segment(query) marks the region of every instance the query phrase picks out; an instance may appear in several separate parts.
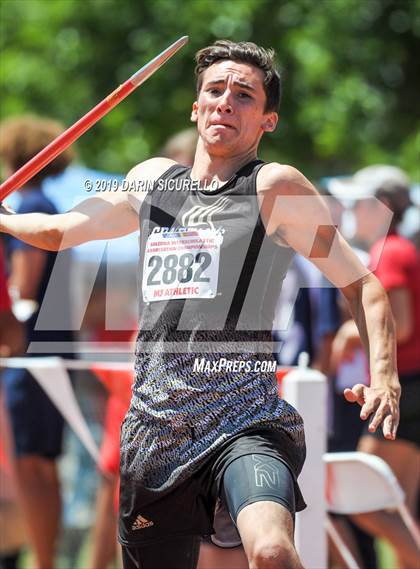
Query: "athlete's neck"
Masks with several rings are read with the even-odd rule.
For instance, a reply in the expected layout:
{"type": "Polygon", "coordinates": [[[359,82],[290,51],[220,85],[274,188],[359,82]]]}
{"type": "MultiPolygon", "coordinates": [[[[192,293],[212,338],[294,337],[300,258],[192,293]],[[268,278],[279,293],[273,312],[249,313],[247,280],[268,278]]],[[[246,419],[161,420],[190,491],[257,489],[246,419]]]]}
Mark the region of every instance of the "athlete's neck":
{"type": "Polygon", "coordinates": [[[216,180],[221,185],[226,182],[241,168],[248,163],[257,158],[257,154],[254,148],[247,152],[239,155],[227,156],[211,155],[204,147],[199,140],[191,172],[191,179],[198,180],[202,183],[209,183],[216,180]]]}

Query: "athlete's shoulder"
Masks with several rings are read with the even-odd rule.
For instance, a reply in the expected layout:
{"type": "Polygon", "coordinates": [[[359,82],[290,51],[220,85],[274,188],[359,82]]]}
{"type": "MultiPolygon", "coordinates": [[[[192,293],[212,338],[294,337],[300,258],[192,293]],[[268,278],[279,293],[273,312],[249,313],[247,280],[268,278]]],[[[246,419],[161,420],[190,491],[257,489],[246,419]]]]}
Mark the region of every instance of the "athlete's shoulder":
{"type": "Polygon", "coordinates": [[[315,189],[306,177],[297,169],[290,165],[273,162],[264,165],[259,171],[257,179],[257,192],[273,192],[280,195],[302,195],[313,194],[315,189]]]}
{"type": "Polygon", "coordinates": [[[126,176],[126,180],[130,181],[137,180],[156,180],[166,171],[172,166],[176,164],[176,162],[168,158],[160,157],[153,157],[138,164],[131,169],[126,176]]]}
{"type": "Polygon", "coordinates": [[[293,228],[293,232],[303,234],[304,231],[312,231],[314,225],[321,219],[325,220],[325,225],[330,224],[330,216],[328,208],[325,202],[311,183],[301,172],[292,166],[275,163],[270,163],[262,167],[257,177],[257,193],[260,200],[260,212],[266,226],[267,234],[271,235],[280,231],[283,235],[286,227],[293,228]]]}
{"type": "Polygon", "coordinates": [[[138,214],[142,203],[147,193],[154,182],[177,162],[170,159],[162,157],[155,157],[142,162],[133,167],[128,173],[123,184],[123,191],[126,192],[128,201],[138,214]]]}

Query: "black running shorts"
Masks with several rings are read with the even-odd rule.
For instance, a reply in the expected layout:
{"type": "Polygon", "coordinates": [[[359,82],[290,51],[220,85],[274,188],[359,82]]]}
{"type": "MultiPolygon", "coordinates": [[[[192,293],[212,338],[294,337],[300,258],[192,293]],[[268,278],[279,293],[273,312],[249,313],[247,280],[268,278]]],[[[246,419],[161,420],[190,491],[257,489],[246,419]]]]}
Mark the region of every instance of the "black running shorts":
{"type": "Polygon", "coordinates": [[[296,473],[296,457],[289,461],[290,445],[281,432],[271,429],[254,429],[241,433],[230,440],[195,473],[187,480],[173,490],[165,493],[137,488],[131,494],[122,485],[121,492],[121,499],[126,501],[122,510],[131,514],[120,518],[119,529],[119,539],[123,546],[136,547],[162,541],[168,538],[191,535],[208,536],[216,532],[213,525],[216,503],[218,499],[225,505],[234,521],[241,509],[252,502],[266,500],[276,501],[288,509],[292,514],[303,509],[305,505],[295,477],[303,464],[303,458],[296,473]],[[289,466],[291,461],[295,466],[294,470],[289,466]]]}
{"type": "MultiPolygon", "coordinates": [[[[279,459],[259,454],[243,455],[233,461],[225,470],[222,486],[222,497],[217,502],[213,523],[215,531],[210,538],[214,545],[225,548],[233,548],[241,545],[241,540],[236,525],[237,517],[240,511],[248,505],[260,501],[273,501],[279,503],[290,511],[293,516],[295,511],[294,481],[288,467],[279,459]]],[[[141,546],[131,547],[123,546],[123,559],[124,569],[195,569],[198,559],[200,543],[200,537],[194,533],[189,535],[164,536],[159,540],[141,546]]],[[[150,522],[143,518],[145,529],[150,522]]]]}

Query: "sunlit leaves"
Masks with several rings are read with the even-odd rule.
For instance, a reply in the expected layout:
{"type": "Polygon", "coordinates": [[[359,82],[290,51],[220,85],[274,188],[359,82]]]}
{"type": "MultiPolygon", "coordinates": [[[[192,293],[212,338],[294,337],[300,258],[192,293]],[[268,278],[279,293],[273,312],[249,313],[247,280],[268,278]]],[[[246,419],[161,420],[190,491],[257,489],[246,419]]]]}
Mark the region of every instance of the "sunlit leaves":
{"type": "Polygon", "coordinates": [[[263,140],[261,156],[267,159],[291,162],[311,176],[349,172],[363,165],[378,161],[399,164],[416,176],[419,150],[416,134],[420,120],[418,107],[419,77],[418,40],[420,36],[420,1],[416,0],[182,0],[130,1],[126,0],[1,0],[0,5],[0,80],[1,98],[0,117],[27,112],[51,115],[70,125],[177,37],[188,34],[191,42],[149,80],[83,137],[78,144],[80,157],[90,166],[118,172],[127,171],[134,163],[158,152],[168,135],[188,126],[191,106],[195,96],[193,52],[219,37],[252,41],[276,49],[284,77],[284,94],[278,131],[263,140]]]}

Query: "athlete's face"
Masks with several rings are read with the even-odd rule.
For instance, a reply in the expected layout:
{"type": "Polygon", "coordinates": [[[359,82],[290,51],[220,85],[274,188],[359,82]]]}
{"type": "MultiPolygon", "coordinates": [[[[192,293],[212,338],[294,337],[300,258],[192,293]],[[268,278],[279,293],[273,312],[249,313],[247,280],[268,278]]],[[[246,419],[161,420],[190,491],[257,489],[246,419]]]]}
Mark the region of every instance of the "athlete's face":
{"type": "Polygon", "coordinates": [[[222,61],[212,65],[203,72],[202,86],[197,100],[193,105],[191,120],[197,123],[198,132],[206,147],[214,154],[247,152],[257,147],[263,133],[275,129],[278,119],[277,112],[264,112],[266,97],[263,86],[263,71],[249,64],[230,61],[222,61]]]}

